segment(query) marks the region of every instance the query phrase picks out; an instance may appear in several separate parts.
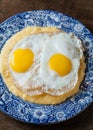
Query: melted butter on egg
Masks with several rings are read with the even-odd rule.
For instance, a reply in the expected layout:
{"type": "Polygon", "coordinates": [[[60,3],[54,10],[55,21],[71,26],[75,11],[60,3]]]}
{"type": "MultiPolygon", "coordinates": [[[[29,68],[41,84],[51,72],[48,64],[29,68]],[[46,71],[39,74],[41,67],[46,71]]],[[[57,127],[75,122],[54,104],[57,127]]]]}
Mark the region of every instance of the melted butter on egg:
{"type": "Polygon", "coordinates": [[[32,66],[34,59],[34,55],[33,51],[27,48],[28,49],[18,49],[14,51],[10,58],[10,66],[12,69],[13,70],[16,72],[20,73],[25,72],[32,66]]]}
{"type": "Polygon", "coordinates": [[[49,68],[55,71],[58,75],[63,76],[64,76],[70,73],[70,72],[72,68],[72,63],[70,59],[64,55],[59,53],[52,55],[49,60],[49,68]]]}

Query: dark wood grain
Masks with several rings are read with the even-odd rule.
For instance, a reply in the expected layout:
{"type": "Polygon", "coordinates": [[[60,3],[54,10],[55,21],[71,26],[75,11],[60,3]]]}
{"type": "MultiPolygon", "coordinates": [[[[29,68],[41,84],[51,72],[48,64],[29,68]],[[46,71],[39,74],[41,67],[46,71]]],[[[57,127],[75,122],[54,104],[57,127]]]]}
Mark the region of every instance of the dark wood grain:
{"type": "MultiPolygon", "coordinates": [[[[2,22],[11,16],[17,14],[17,13],[26,11],[31,10],[48,9],[55,10],[60,12],[71,16],[77,19],[81,22],[92,32],[93,32],[93,0],[0,0],[0,22],[2,22]]],[[[74,118],[62,123],[54,125],[48,126],[38,126],[31,124],[26,124],[18,121],[9,117],[1,112],[0,113],[0,130],[44,130],[54,129],[61,130],[93,130],[93,104],[86,109],[86,110],[74,118]]]]}

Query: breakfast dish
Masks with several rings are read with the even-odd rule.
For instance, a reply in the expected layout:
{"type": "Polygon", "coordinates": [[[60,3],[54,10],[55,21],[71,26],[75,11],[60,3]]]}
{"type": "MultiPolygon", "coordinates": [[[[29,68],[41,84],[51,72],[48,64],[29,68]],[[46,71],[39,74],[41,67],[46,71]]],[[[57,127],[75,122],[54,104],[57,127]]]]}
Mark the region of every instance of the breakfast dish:
{"type": "Polygon", "coordinates": [[[86,27],[76,20],[72,18],[57,12],[51,11],[33,11],[29,12],[25,12],[14,16],[4,22],[0,24],[0,48],[1,52],[0,57],[0,73],[1,71],[0,80],[0,110],[17,119],[28,123],[45,124],[53,123],[63,121],[68,119],[74,116],[86,108],[93,100],[93,86],[92,81],[93,77],[92,73],[93,65],[92,67],[93,62],[92,58],[93,54],[93,40],[92,42],[93,37],[89,30],[85,28],[86,27]],[[35,75],[31,70],[36,68],[35,75]],[[19,63],[20,58],[22,63],[27,63],[24,65],[19,63]],[[33,73],[33,77],[30,77],[29,73],[33,73]],[[23,53],[27,54],[22,58],[23,53]],[[42,86],[41,78],[44,81],[42,86]],[[40,78],[39,82],[36,82],[38,78],[40,78]],[[61,63],[60,68],[57,64],[61,63]],[[73,82],[70,85],[70,79],[73,82]],[[61,84],[62,79],[64,82],[62,82],[65,84],[61,84]],[[63,77],[67,77],[64,81],[63,77]],[[61,67],[64,67],[63,72],[61,67]],[[38,71],[38,64],[40,69],[38,71]],[[63,60],[63,63],[59,62],[63,60]],[[30,83],[34,84],[30,86],[30,83]],[[86,65],[86,70],[84,69],[86,65]],[[31,41],[31,44],[28,42],[31,41]],[[35,82],[31,82],[35,80],[35,82]],[[73,52],[70,51],[73,50],[73,52]]]}
{"type": "Polygon", "coordinates": [[[12,36],[6,43],[1,52],[1,56],[0,57],[1,61],[0,63],[1,69],[1,73],[6,84],[11,92],[17,96],[26,100],[32,102],[40,104],[55,104],[60,103],[76,93],[79,89],[80,84],[83,79],[85,71],[85,65],[83,53],[83,49],[81,41],[73,34],[68,34],[57,29],[58,28],[52,27],[26,27],[26,28],[12,36]]]}

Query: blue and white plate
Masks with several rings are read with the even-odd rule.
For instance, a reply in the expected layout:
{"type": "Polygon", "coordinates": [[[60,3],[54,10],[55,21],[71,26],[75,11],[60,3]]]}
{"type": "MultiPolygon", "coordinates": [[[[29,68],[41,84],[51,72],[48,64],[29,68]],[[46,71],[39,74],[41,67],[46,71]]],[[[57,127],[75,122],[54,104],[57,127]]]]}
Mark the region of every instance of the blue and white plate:
{"type": "Polygon", "coordinates": [[[85,78],[80,87],[80,91],[75,95],[67,100],[65,102],[58,105],[40,105],[32,103],[30,103],[19,98],[15,96],[11,93],[8,90],[0,74],[0,110],[12,117],[21,121],[29,123],[42,124],[48,124],[60,122],[64,121],[71,118],[79,113],[89,106],[90,102],[91,104],[93,100],[93,36],[87,28],[78,21],[70,17],[60,13],[48,10],[40,10],[38,11],[30,11],[21,13],[14,16],[8,19],[2,23],[0,25],[0,50],[1,50],[5,43],[7,39],[9,39],[12,35],[21,30],[25,27],[28,26],[54,26],[67,32],[72,32],[75,34],[82,40],[85,50],[84,54],[86,58],[86,62],[87,66],[86,70],[86,74],[85,78]]]}

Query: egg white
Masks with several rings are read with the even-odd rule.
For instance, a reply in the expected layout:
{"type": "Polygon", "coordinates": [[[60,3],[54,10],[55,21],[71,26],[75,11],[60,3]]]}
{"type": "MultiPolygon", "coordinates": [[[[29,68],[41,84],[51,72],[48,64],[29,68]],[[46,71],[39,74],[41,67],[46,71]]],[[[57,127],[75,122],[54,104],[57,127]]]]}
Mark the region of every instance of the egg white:
{"type": "MultiPolygon", "coordinates": [[[[38,71],[40,67],[40,58],[44,43],[46,42],[46,38],[47,40],[49,36],[47,35],[49,34],[32,34],[34,35],[27,36],[18,42],[14,47],[9,56],[9,62],[7,63],[10,63],[10,60],[11,56],[15,50],[21,48],[23,49],[28,48],[32,50],[34,54],[34,62],[32,66],[30,66],[32,67],[28,69],[28,71],[22,73],[18,73],[12,70],[12,67],[11,69],[9,64],[9,66],[10,72],[13,79],[17,87],[19,87],[24,90],[25,90],[31,87],[32,88],[34,89],[35,88],[42,85],[40,79],[38,75],[38,71]]],[[[29,90],[28,94],[32,95],[37,93],[39,94],[41,93],[40,91],[36,91],[33,93],[32,91],[32,94],[29,90]]]]}
{"type": "Polygon", "coordinates": [[[13,78],[16,85],[21,87],[22,90],[31,89],[37,88],[37,90],[33,92],[34,91],[30,92],[32,91],[27,92],[27,94],[32,95],[37,95],[42,93],[43,92],[49,93],[52,95],[60,95],[68,91],[74,87],[78,80],[78,72],[80,64],[80,60],[82,57],[82,47],[81,42],[76,36],[72,34],[60,33],[51,35],[42,33],[40,34],[36,34],[28,36],[27,36],[21,40],[16,44],[11,52],[9,58],[9,62],[11,56],[14,51],[15,50],[21,48],[28,48],[32,50],[34,54],[34,62],[32,66],[27,72],[21,73],[17,73],[12,70],[9,65],[10,72],[13,78]],[[59,53],[63,54],[69,58],[71,60],[72,64],[72,68],[71,72],[67,75],[63,77],[59,76],[56,72],[50,69],[48,65],[49,59],[54,53],[59,53]],[[42,91],[37,91],[38,89],[38,86],[41,87],[42,91]],[[49,89],[54,90],[54,93],[49,91],[49,89]],[[61,89],[63,91],[58,91],[61,89]],[[65,90],[64,88],[65,86],[65,90]]]}
{"type": "Polygon", "coordinates": [[[66,92],[67,92],[75,86],[78,80],[78,72],[80,64],[80,60],[82,56],[82,47],[81,42],[75,35],[71,34],[61,33],[57,33],[59,34],[52,35],[49,39],[44,47],[43,51],[41,55],[40,70],[40,76],[41,78],[44,82],[46,84],[45,91],[48,93],[50,93],[52,92],[49,92],[50,88],[52,90],[54,90],[54,94],[51,95],[60,95],[66,92]],[[70,73],[68,75],[64,76],[60,76],[54,71],[50,69],[48,64],[49,60],[52,55],[57,54],[55,53],[60,53],[65,55],[66,56],[71,60],[72,64],[72,69],[70,73]],[[62,91],[59,91],[60,90],[62,91]]]}

